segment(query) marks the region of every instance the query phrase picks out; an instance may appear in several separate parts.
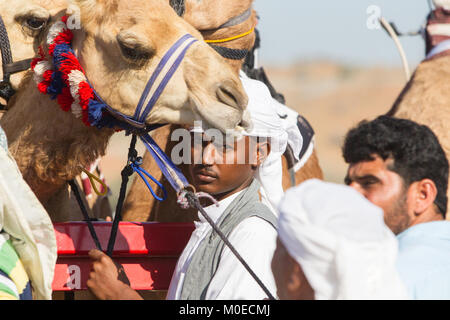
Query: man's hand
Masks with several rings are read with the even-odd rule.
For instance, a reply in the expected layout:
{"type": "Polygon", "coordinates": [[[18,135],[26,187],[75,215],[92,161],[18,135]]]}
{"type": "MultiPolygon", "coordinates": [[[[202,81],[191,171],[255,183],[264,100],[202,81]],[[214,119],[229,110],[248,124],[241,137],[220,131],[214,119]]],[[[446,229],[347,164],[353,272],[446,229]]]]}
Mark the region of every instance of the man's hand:
{"type": "Polygon", "coordinates": [[[141,296],[129,286],[120,280],[119,279],[119,273],[118,268],[112,259],[102,252],[96,249],[89,251],[89,255],[93,262],[87,285],[94,295],[101,300],[118,300],[122,299],[127,300],[142,300],[141,296]]]}

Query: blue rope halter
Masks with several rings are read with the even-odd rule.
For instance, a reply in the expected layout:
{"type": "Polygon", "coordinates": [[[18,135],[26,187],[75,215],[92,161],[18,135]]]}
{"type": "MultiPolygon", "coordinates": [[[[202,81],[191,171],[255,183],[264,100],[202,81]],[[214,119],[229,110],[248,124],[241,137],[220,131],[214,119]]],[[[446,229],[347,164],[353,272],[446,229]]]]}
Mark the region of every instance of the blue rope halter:
{"type": "MultiPolygon", "coordinates": [[[[127,135],[132,134],[137,134],[156,162],[165,177],[170,183],[177,193],[178,193],[190,185],[180,170],[174,165],[172,161],[161,149],[149,134],[149,132],[163,126],[159,124],[147,126],[145,120],[162,94],[167,85],[181,64],[185,56],[187,51],[197,40],[192,35],[186,34],[177,41],[165,54],[154,72],[148,82],[141,97],[133,117],[130,117],[113,109],[93,90],[102,115],[102,119],[97,122],[97,127],[119,127],[127,131],[127,135]],[[153,94],[149,97],[150,92],[158,79],[163,77],[153,94]],[[161,72],[169,65],[168,71],[164,74],[161,72]],[[103,111],[107,111],[110,116],[104,114],[103,111]]],[[[160,183],[146,171],[139,167],[143,162],[135,159],[130,161],[131,168],[142,178],[152,194],[159,201],[167,199],[167,192],[161,183],[160,183]],[[164,195],[162,198],[156,195],[145,176],[146,176],[156,183],[163,191],[164,195]]]]}

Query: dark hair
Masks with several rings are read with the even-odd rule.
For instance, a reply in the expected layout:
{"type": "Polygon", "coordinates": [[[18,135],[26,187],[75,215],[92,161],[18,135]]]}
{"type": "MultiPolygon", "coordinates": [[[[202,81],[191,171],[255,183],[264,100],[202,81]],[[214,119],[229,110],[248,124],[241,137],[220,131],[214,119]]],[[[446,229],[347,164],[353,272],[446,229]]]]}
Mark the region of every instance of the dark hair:
{"type": "Polygon", "coordinates": [[[434,203],[445,218],[447,208],[447,195],[449,168],[449,163],[443,150],[436,136],[427,126],[421,125],[409,120],[381,116],[372,121],[363,121],[355,128],[349,131],[346,137],[343,148],[343,157],[348,164],[374,160],[373,155],[378,155],[384,160],[390,158],[394,160],[392,171],[400,175],[404,181],[407,187],[414,182],[429,178],[435,183],[437,190],[437,195],[434,203]]]}

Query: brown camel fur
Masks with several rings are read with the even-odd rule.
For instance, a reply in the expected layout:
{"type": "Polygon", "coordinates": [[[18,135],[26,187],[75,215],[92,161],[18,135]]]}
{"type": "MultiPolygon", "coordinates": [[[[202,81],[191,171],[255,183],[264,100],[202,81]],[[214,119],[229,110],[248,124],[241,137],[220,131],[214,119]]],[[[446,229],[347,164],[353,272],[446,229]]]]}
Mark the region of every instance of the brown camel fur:
{"type": "MultiPolygon", "coordinates": [[[[124,204],[123,219],[127,221],[187,222],[197,220],[197,210],[183,210],[176,204],[176,195],[162,175],[157,165],[150,155],[146,152],[142,167],[152,174],[158,181],[162,182],[168,193],[168,199],[160,203],[152,197],[142,179],[136,176],[124,204]]],[[[231,18],[237,16],[249,8],[254,0],[224,2],[212,0],[195,1],[187,0],[184,18],[195,27],[202,32],[203,37],[208,40],[221,39],[241,34],[255,27],[257,23],[257,16],[254,10],[250,19],[236,26],[217,30],[213,30],[224,24],[231,18]]],[[[296,174],[296,184],[312,178],[324,179],[322,173],[315,150],[305,164],[296,174]]],[[[152,133],[154,139],[169,156],[173,148],[178,142],[170,141],[171,132],[178,127],[174,126],[168,126],[159,129],[152,133]]],[[[253,33],[245,37],[230,42],[220,43],[221,46],[234,49],[252,49],[255,41],[255,34],[253,33]]],[[[288,189],[291,185],[286,158],[283,156],[283,189],[288,189]]],[[[235,70],[238,75],[244,61],[225,59],[235,70]]],[[[191,180],[187,164],[179,166],[187,178],[191,180]]],[[[161,196],[162,192],[154,183],[150,183],[152,187],[161,196]]]]}
{"type": "MultiPolygon", "coordinates": [[[[202,41],[201,35],[191,26],[177,16],[165,1],[153,0],[130,0],[125,2],[116,0],[78,0],[82,29],[75,32],[74,47],[88,77],[98,92],[114,109],[131,116],[148,79],[166,50],[182,35],[188,33],[202,41]],[[124,42],[132,49],[138,48],[147,50],[153,54],[146,63],[136,64],[127,57],[120,48],[119,41],[124,42]]],[[[11,110],[2,118],[1,124],[7,134],[11,150],[25,179],[47,209],[53,221],[81,220],[79,214],[75,217],[61,208],[48,208],[49,203],[65,203],[63,198],[53,199],[65,186],[67,181],[79,175],[82,167],[86,167],[105,153],[108,141],[114,131],[88,127],[71,114],[61,111],[54,101],[39,93],[30,75],[23,80],[20,92],[13,98],[11,110]]],[[[184,60],[146,121],[148,123],[191,123],[196,119],[202,119],[206,116],[211,125],[231,129],[241,122],[243,111],[247,103],[247,98],[238,77],[233,73],[231,68],[207,45],[199,41],[189,49],[184,60]],[[218,119],[215,110],[226,110],[229,117],[218,119]],[[231,98],[216,93],[220,90],[227,92],[231,98]]]]}

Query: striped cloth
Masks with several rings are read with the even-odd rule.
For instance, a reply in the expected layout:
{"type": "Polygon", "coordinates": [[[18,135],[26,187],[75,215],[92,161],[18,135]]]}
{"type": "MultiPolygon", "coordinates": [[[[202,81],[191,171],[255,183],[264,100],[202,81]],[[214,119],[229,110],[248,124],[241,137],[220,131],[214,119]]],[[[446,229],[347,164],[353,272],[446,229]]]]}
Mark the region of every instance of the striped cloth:
{"type": "Polygon", "coordinates": [[[0,300],[32,300],[32,296],[31,285],[27,274],[7,234],[0,232],[0,300]]]}
{"type": "Polygon", "coordinates": [[[443,8],[438,8],[432,12],[429,16],[427,21],[426,32],[426,53],[428,54],[435,47],[444,41],[450,40],[450,11],[443,8]]]}

